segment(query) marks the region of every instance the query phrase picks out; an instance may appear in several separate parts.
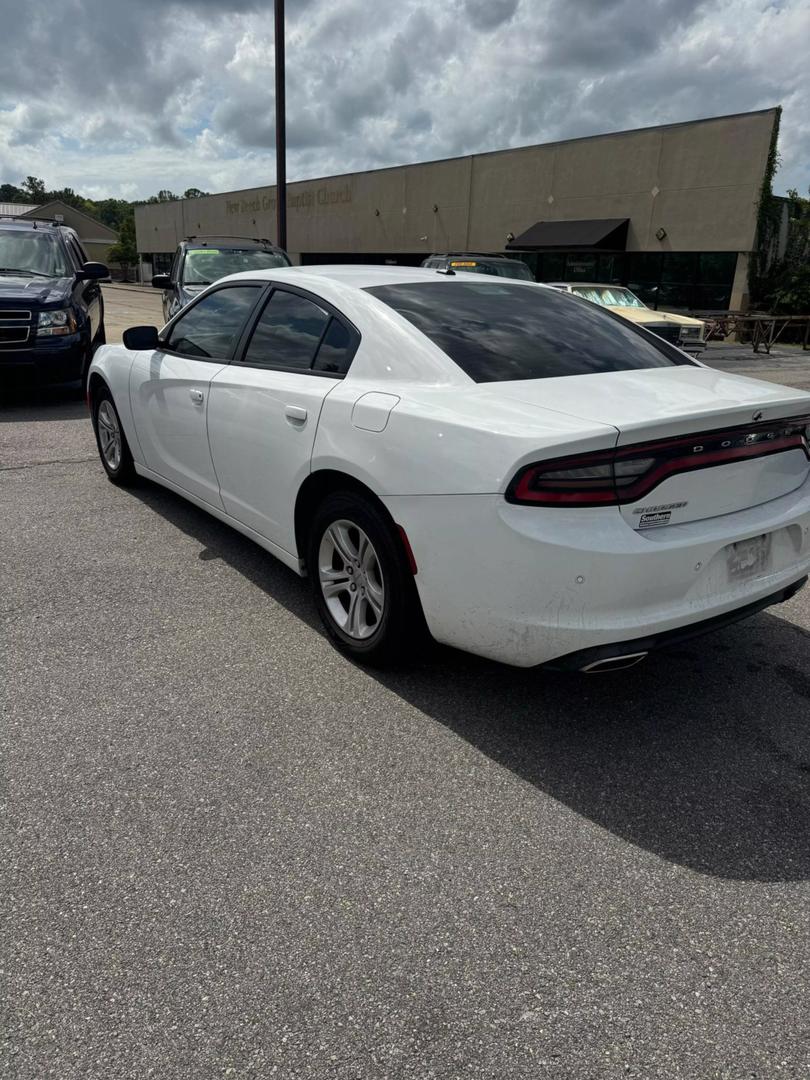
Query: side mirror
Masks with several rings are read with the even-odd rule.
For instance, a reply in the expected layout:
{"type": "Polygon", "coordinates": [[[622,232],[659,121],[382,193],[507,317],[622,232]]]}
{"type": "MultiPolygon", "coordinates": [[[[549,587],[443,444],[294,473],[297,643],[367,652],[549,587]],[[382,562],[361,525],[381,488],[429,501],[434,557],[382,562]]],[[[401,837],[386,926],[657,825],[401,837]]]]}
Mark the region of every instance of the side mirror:
{"type": "Polygon", "coordinates": [[[87,261],[82,266],[77,275],[79,279],[88,280],[97,280],[104,279],[109,277],[109,271],[107,266],[103,263],[92,261],[87,261]]]}
{"type": "Polygon", "coordinates": [[[166,290],[171,287],[171,282],[170,275],[164,273],[162,274],[153,275],[152,280],[152,286],[157,289],[166,290]]]}
{"type": "Polygon", "coordinates": [[[159,347],[158,329],[153,326],[135,326],[124,331],[123,336],[123,345],[129,350],[137,351],[144,350],[153,350],[159,347]]]}

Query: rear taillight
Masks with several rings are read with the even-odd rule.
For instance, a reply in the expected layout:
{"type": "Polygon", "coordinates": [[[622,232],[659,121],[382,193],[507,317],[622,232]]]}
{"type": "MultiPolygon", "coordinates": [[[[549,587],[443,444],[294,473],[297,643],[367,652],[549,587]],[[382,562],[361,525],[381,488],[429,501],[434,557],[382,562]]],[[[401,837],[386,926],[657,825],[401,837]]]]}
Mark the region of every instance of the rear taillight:
{"type": "Polygon", "coordinates": [[[798,417],[780,421],[698,434],[529,464],[519,471],[508,487],[506,497],[509,502],[542,506],[568,506],[589,507],[635,503],[671,475],[799,449],[810,459],[810,417],[798,417]]]}

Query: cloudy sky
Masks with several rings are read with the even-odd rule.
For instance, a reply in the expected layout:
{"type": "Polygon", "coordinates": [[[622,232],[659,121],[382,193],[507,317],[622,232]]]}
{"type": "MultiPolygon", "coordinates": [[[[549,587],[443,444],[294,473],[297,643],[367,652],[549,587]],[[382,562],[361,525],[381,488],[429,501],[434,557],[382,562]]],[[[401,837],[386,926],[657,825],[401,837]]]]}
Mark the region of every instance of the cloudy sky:
{"type": "MultiPolygon", "coordinates": [[[[777,191],[810,186],[810,3],[806,0],[324,0],[287,0],[288,179],[299,179],[780,105],[784,106],[777,191]]],[[[273,4],[236,0],[63,0],[57,5],[45,0],[0,0],[4,44],[0,78],[0,181],[18,183],[29,173],[43,178],[49,187],[69,186],[93,197],[137,197],[195,186],[212,192],[273,182],[273,4]]]]}

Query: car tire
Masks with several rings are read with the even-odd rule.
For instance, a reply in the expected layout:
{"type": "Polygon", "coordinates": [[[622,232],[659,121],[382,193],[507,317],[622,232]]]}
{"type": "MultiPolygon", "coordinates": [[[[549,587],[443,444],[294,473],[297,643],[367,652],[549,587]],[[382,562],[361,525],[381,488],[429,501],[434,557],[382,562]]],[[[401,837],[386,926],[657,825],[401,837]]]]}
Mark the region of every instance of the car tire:
{"type": "Polygon", "coordinates": [[[93,395],[92,416],[97,445],[102,464],[110,481],[119,486],[129,486],[138,479],[133,460],[119,416],[110,392],[105,386],[93,395]]]}
{"type": "Polygon", "coordinates": [[[330,639],[343,653],[364,664],[382,666],[410,656],[423,644],[427,635],[416,588],[401,540],[390,520],[372,500],[354,492],[334,492],[326,497],[315,513],[309,535],[307,555],[308,572],[315,604],[330,639]]]}

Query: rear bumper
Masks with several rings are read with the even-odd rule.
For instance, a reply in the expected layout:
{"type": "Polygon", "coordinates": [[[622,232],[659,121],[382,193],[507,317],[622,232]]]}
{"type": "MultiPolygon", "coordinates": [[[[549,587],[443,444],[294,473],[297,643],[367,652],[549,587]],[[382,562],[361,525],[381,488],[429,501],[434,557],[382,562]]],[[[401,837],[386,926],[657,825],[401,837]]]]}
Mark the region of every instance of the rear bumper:
{"type": "Polygon", "coordinates": [[[762,599],[725,613],[694,623],[650,636],[613,644],[599,646],[569,654],[543,665],[552,670],[565,671],[581,671],[593,669],[603,661],[625,657],[640,657],[658,649],[676,646],[749,617],[767,608],[787,601],[805,586],[808,580],[806,575],[792,584],[762,599]]]}
{"type": "Polygon", "coordinates": [[[60,338],[54,338],[46,345],[36,346],[30,349],[17,351],[0,349],[0,380],[3,384],[24,387],[50,386],[74,382],[82,377],[82,367],[86,354],[86,344],[80,333],[60,338]]]}
{"type": "Polygon", "coordinates": [[[663,635],[727,617],[732,622],[743,609],[774,603],[810,572],[810,480],[795,491],[756,507],[692,523],[639,532],[630,527],[616,508],[574,509],[525,507],[507,504],[501,495],[384,498],[395,521],[406,529],[419,570],[415,580],[430,631],[437,640],[504,663],[529,667],[604,646],[629,648],[641,639],[667,640],[663,635]],[[768,561],[760,573],[742,580],[729,578],[727,546],[766,533],[772,534],[768,561]]]}

